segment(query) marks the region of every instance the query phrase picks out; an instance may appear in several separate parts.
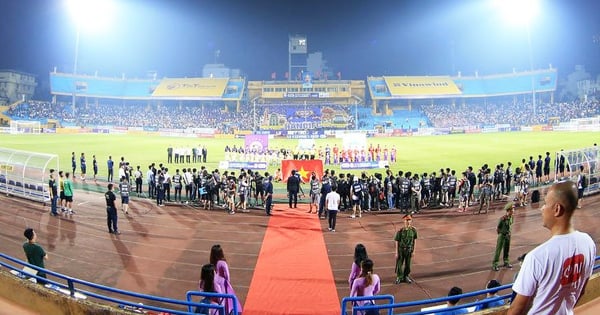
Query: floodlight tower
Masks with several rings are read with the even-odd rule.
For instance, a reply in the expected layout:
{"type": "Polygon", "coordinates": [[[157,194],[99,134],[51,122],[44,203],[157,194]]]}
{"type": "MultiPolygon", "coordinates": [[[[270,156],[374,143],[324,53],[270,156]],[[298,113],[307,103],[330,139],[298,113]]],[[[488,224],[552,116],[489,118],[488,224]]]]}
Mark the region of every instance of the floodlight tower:
{"type": "Polygon", "coordinates": [[[288,68],[288,80],[292,80],[293,77],[299,73],[307,70],[307,37],[304,35],[289,35],[289,53],[288,55],[289,59],[288,68]]]}
{"type": "Polygon", "coordinates": [[[77,73],[79,53],[80,39],[82,29],[93,31],[105,28],[111,24],[109,20],[112,15],[113,5],[111,0],[66,0],[65,4],[75,24],[76,36],[75,43],[73,67],[73,79],[72,108],[73,114],[75,117],[76,96],[77,88],[75,82],[75,77],[77,73]]]}
{"type": "Polygon", "coordinates": [[[529,64],[530,68],[532,101],[533,115],[536,116],[536,94],[535,77],[533,74],[534,68],[531,35],[531,25],[538,13],[539,9],[539,0],[495,0],[495,5],[502,13],[509,23],[526,27],[528,46],[529,64]]]}

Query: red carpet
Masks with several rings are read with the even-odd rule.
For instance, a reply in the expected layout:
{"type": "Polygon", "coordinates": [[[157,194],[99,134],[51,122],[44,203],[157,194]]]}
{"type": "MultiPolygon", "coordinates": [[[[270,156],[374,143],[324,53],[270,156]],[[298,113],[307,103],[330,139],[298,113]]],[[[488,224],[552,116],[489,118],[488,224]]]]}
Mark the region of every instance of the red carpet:
{"type": "Polygon", "coordinates": [[[336,315],[340,314],[340,302],[337,292],[327,253],[319,220],[315,214],[307,214],[308,206],[301,205],[296,209],[288,209],[286,205],[282,205],[283,211],[274,210],[274,215],[270,218],[244,307],[243,315],[286,314],[296,314],[300,315],[317,314],[321,315],[326,314],[336,315]]]}

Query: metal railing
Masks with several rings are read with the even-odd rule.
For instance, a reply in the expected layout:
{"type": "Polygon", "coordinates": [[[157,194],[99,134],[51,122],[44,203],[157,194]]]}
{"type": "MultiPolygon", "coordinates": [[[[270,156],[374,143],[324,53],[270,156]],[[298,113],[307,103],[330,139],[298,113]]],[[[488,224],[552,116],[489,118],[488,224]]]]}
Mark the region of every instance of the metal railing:
{"type": "Polygon", "coordinates": [[[234,299],[234,310],[237,310],[237,298],[230,294],[223,294],[189,291],[186,300],[172,299],[129,291],[106,286],[68,276],[46,269],[41,268],[10,256],[0,252],[0,265],[28,278],[34,278],[48,283],[48,288],[53,289],[58,288],[67,290],[67,292],[71,297],[76,298],[83,296],[92,297],[102,301],[116,303],[115,307],[130,308],[160,312],[166,312],[171,314],[186,315],[194,314],[192,310],[196,307],[208,307],[212,309],[220,309],[224,310],[224,307],[217,305],[209,305],[192,301],[191,296],[203,296],[218,297],[224,299],[234,299]],[[131,299],[118,298],[107,296],[111,293],[121,295],[128,298],[141,299],[154,302],[167,304],[164,307],[141,304],[131,299]],[[56,280],[48,279],[44,278],[32,273],[23,271],[22,267],[28,267],[36,271],[42,271],[48,275],[56,278],[56,280]],[[89,288],[96,289],[108,295],[100,294],[83,288],[89,288]]]}
{"type": "MultiPolygon", "coordinates": [[[[353,304],[357,301],[375,300],[384,299],[389,299],[390,295],[384,295],[352,297],[346,297],[342,299],[341,310],[341,315],[348,315],[347,309],[352,309],[351,315],[361,314],[368,310],[387,310],[386,314],[391,315],[396,314],[393,309],[417,306],[421,306],[444,302],[451,300],[484,295],[490,292],[494,292],[512,289],[512,283],[493,288],[475,291],[449,297],[448,296],[438,298],[396,303],[393,301],[393,295],[391,303],[383,304],[377,304],[362,306],[353,304]]],[[[443,308],[443,311],[448,311],[474,307],[491,302],[508,299],[512,297],[512,293],[484,299],[469,303],[462,304],[452,307],[443,308]]],[[[426,310],[416,312],[403,313],[401,314],[420,315],[431,314],[442,310],[426,310]]],[[[594,273],[600,269],[600,264],[596,264],[593,269],[594,273]]],[[[600,260],[600,255],[595,258],[596,262],[600,260]]]]}
{"type": "MultiPolygon", "coordinates": [[[[204,307],[224,312],[226,306],[215,304],[206,304],[192,301],[194,297],[200,296],[205,297],[217,297],[226,302],[228,298],[233,300],[233,314],[237,314],[237,297],[230,294],[223,294],[195,291],[187,291],[185,300],[172,299],[129,291],[106,286],[68,276],[46,269],[41,268],[0,252],[0,257],[6,261],[0,260],[0,265],[17,273],[24,276],[47,282],[50,288],[56,287],[67,290],[71,297],[77,298],[77,293],[104,301],[115,303],[121,307],[128,307],[159,312],[187,315],[194,314],[194,307],[204,307]],[[109,293],[171,305],[174,308],[144,305],[134,301],[117,298],[83,289],[80,287],[87,287],[109,293]],[[41,271],[66,283],[40,277],[36,274],[23,271],[22,267],[28,267],[37,271],[41,271]],[[180,309],[187,309],[186,311],[180,309]]],[[[511,289],[513,283],[494,288],[476,291],[454,296],[398,303],[394,303],[394,295],[385,295],[350,297],[343,297],[341,304],[341,315],[348,315],[346,309],[351,307],[353,315],[357,315],[359,311],[376,310],[387,310],[387,315],[392,315],[394,309],[435,303],[446,302],[451,299],[473,297],[493,292],[511,289]],[[366,301],[364,300],[383,301],[387,304],[359,305],[353,305],[358,301],[366,301]]],[[[444,309],[449,310],[472,307],[491,302],[510,298],[512,294],[507,294],[496,297],[489,298],[444,309]]],[[[413,315],[432,314],[432,310],[407,313],[413,315]]],[[[593,271],[600,270],[600,264],[594,266],[593,271]]],[[[600,260],[600,256],[596,256],[595,261],[600,260]]]]}

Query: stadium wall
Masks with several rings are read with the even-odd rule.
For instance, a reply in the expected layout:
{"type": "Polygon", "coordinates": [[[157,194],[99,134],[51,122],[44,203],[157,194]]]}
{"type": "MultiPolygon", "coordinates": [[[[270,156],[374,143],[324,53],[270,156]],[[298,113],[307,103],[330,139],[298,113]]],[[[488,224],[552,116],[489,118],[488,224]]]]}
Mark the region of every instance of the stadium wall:
{"type": "Polygon", "coordinates": [[[42,314],[86,315],[93,314],[101,315],[116,314],[130,314],[132,313],[105,305],[87,301],[76,300],[54,291],[45,288],[29,281],[18,278],[4,270],[0,270],[0,295],[4,298],[29,310],[42,314]]]}

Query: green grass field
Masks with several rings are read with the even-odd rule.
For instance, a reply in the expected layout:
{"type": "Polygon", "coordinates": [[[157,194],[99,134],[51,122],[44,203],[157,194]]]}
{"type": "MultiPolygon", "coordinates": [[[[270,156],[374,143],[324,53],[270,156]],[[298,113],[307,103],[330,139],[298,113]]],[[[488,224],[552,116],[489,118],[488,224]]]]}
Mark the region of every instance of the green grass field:
{"type": "MultiPolygon", "coordinates": [[[[485,163],[493,166],[498,163],[512,161],[514,165],[520,164],[520,160],[532,156],[537,160],[537,155],[550,151],[553,158],[556,151],[574,149],[592,146],[599,139],[597,132],[512,132],[511,133],[467,134],[438,136],[408,137],[369,138],[368,143],[378,144],[382,147],[395,145],[398,151],[398,161],[390,166],[395,172],[401,170],[421,173],[426,172],[437,171],[442,167],[449,167],[461,171],[471,164],[476,169],[485,163]]],[[[103,179],[106,175],[106,160],[111,154],[116,163],[123,155],[133,166],[140,165],[144,171],[151,162],[166,163],[166,148],[170,145],[178,147],[206,145],[208,149],[208,162],[204,165],[213,170],[223,158],[225,145],[244,145],[244,139],[213,139],[166,137],[134,135],[76,134],[8,135],[4,134],[0,136],[1,147],[59,155],[60,169],[70,169],[71,152],[75,152],[78,159],[81,152],[86,154],[89,174],[91,171],[92,155],[96,155],[99,166],[99,174],[103,179]]],[[[269,147],[282,148],[294,148],[299,140],[285,139],[274,139],[269,142],[269,147]]],[[[341,147],[342,139],[316,139],[317,146],[332,145],[336,143],[341,147]]],[[[172,170],[183,165],[166,165],[172,170]]],[[[339,167],[330,167],[335,170],[339,173],[339,167]]],[[[201,164],[196,164],[189,167],[197,167],[201,164]]],[[[276,168],[268,169],[272,173],[276,168]]]]}

